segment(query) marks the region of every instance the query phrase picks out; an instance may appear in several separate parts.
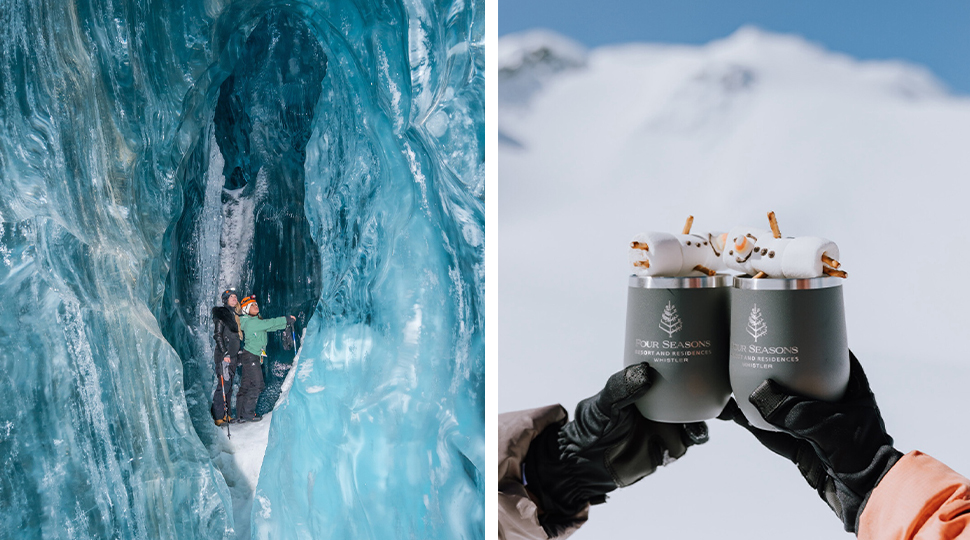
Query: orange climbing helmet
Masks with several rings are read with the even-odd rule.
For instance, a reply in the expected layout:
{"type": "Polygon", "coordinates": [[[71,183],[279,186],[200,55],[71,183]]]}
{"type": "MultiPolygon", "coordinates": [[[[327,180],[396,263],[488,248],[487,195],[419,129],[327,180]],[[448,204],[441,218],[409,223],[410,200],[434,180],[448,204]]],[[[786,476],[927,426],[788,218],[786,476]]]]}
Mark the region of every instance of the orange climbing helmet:
{"type": "Polygon", "coordinates": [[[250,306],[257,303],[254,295],[250,295],[242,299],[240,303],[242,310],[244,314],[248,315],[250,310],[250,306]]]}

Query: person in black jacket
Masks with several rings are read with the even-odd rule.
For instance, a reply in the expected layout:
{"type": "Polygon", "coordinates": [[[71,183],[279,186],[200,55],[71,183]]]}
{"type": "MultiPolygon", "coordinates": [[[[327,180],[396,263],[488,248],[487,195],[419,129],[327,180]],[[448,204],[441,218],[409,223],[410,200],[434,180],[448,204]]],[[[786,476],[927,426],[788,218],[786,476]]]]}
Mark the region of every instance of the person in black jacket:
{"type": "Polygon", "coordinates": [[[238,361],[238,353],[241,347],[241,339],[242,335],[239,328],[239,318],[238,314],[239,304],[236,294],[232,289],[222,292],[223,305],[214,307],[211,312],[214,324],[214,332],[213,336],[215,343],[214,353],[215,371],[219,381],[213,397],[211,411],[216,424],[220,426],[230,419],[228,405],[230,401],[233,384],[233,378],[238,361]]]}

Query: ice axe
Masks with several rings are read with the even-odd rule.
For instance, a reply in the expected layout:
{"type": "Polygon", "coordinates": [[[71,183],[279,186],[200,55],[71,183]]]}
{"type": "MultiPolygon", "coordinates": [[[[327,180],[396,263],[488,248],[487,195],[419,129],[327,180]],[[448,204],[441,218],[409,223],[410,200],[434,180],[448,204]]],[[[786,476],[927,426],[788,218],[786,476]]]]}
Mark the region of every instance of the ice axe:
{"type": "Polygon", "coordinates": [[[223,361],[222,371],[219,376],[220,380],[220,387],[222,392],[222,396],[224,401],[224,415],[223,420],[225,421],[227,428],[227,437],[231,440],[231,435],[229,425],[229,406],[225,391],[224,380],[224,375],[227,371],[227,367],[223,361]]]}

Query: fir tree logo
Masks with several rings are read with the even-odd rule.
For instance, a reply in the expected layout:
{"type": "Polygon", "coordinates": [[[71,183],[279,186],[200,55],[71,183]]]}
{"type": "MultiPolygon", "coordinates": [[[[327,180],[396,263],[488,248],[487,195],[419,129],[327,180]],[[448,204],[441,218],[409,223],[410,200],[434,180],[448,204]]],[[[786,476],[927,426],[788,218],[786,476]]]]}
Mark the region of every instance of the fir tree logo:
{"type": "Polygon", "coordinates": [[[668,336],[672,337],[672,334],[682,329],[682,322],[675,307],[669,301],[663,312],[659,326],[660,329],[668,333],[668,336]]]}
{"type": "Polygon", "coordinates": [[[767,326],[762,317],[760,309],[758,309],[755,303],[750,314],[748,324],[746,328],[747,331],[754,339],[757,343],[758,338],[767,334],[767,326]]]}

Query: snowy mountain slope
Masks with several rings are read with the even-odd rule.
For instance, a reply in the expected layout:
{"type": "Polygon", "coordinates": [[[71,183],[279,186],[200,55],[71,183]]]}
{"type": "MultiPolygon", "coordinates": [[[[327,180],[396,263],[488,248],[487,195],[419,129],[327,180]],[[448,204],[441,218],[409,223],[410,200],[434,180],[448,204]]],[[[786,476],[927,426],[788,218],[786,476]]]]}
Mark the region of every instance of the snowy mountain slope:
{"type": "Polygon", "coordinates": [[[498,52],[500,91],[499,98],[505,108],[516,106],[523,108],[529,104],[532,96],[541,91],[545,82],[564,72],[585,67],[587,60],[587,51],[582,45],[556,33],[545,30],[536,30],[526,33],[507,36],[499,43],[498,52]]]}
{"type": "MultiPolygon", "coordinates": [[[[597,391],[611,373],[621,368],[627,269],[626,244],[635,233],[647,230],[680,230],[687,215],[695,215],[694,231],[725,229],[738,223],[766,226],[766,212],[775,210],[785,235],[822,235],[838,241],[849,277],[844,287],[850,345],[865,365],[889,426],[900,450],[923,449],[967,475],[970,422],[958,408],[970,378],[970,356],[964,344],[970,322],[970,293],[960,282],[969,264],[966,201],[970,199],[970,98],[952,95],[922,67],[896,62],[861,62],[799,39],[745,27],[728,38],[701,47],[636,44],[584,50],[584,63],[557,70],[513,62],[499,67],[518,80],[539,80],[533,87],[500,84],[499,231],[499,411],[506,411],[559,402],[571,410],[577,401],[597,391]]],[[[679,462],[592,511],[592,520],[575,538],[601,538],[644,534],[664,538],[843,538],[842,527],[789,464],[765,451],[737,427],[711,421],[712,440],[679,462]]],[[[502,37],[500,60],[530,57],[529,51],[547,49],[546,58],[576,57],[576,50],[541,34],[502,37]]]]}

